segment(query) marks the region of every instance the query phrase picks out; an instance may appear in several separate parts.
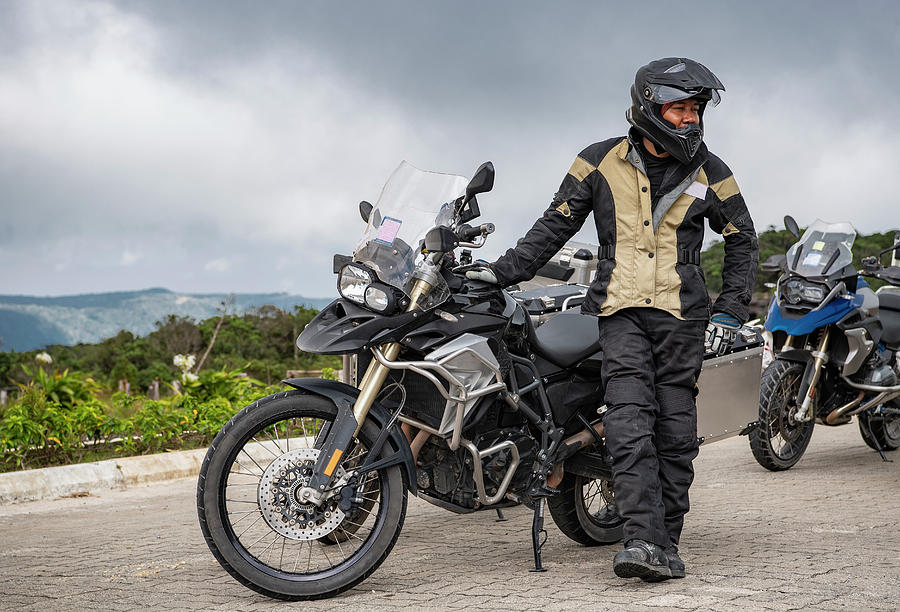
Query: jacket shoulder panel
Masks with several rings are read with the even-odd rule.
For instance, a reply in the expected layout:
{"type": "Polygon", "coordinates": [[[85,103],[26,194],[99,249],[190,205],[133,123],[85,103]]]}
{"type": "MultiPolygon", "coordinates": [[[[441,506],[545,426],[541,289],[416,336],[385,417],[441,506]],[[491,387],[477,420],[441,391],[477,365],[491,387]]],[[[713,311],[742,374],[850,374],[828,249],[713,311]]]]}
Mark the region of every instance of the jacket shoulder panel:
{"type": "Polygon", "coordinates": [[[707,161],[704,167],[709,183],[709,185],[720,201],[723,202],[736,195],[740,194],[740,190],[732,172],[728,166],[717,156],[710,152],[707,161]]]}
{"type": "Polygon", "coordinates": [[[593,171],[597,170],[599,165],[605,156],[614,148],[624,140],[624,137],[613,138],[593,144],[582,150],[578,155],[567,173],[571,176],[579,183],[585,180],[593,171]]]}
{"type": "Polygon", "coordinates": [[[596,168],[607,154],[622,142],[626,138],[623,136],[612,138],[592,144],[581,151],[577,156],[596,168]]]}

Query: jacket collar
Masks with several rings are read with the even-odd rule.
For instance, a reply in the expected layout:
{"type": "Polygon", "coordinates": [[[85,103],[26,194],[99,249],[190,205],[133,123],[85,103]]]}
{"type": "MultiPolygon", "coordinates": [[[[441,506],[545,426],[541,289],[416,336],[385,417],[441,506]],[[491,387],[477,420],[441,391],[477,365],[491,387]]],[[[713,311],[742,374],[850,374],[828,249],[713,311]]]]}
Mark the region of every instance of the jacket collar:
{"type": "MultiPolygon", "coordinates": [[[[646,170],[637,145],[642,136],[635,128],[631,128],[628,133],[625,140],[626,146],[620,147],[619,154],[620,158],[629,162],[646,175],[646,170]]],[[[705,142],[702,142],[696,154],[688,164],[683,165],[682,171],[678,173],[681,176],[686,176],[692,174],[698,169],[703,166],[709,157],[709,153],[705,142]]]]}

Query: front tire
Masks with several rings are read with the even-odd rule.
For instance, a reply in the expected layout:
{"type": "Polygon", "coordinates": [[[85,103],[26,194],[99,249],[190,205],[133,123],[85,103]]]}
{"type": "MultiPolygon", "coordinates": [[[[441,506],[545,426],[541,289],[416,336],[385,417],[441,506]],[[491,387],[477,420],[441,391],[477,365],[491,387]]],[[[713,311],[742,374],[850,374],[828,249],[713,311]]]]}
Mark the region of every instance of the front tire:
{"type": "MultiPolygon", "coordinates": [[[[400,532],[406,512],[407,494],[399,464],[370,473],[357,494],[368,500],[344,514],[332,499],[318,507],[299,500],[297,479],[307,478],[317,453],[316,435],[334,421],[338,410],[330,400],[293,390],[262,398],[235,415],[216,436],[204,460],[198,482],[197,501],[200,526],[208,546],[223,568],[244,586],[270,597],[288,600],[305,600],[331,597],[358,584],[376,570],[390,552],[400,532]],[[320,539],[337,532],[334,542],[324,543],[320,539]]],[[[372,421],[366,421],[355,446],[350,446],[337,470],[337,475],[361,461],[379,433],[372,421]]],[[[385,457],[392,451],[387,444],[380,456],[385,457]]]]}
{"type": "Polygon", "coordinates": [[[560,493],[548,499],[548,507],[556,525],[569,538],[585,546],[607,545],[616,543],[622,540],[625,520],[619,515],[615,508],[611,480],[601,479],[594,480],[567,472],[559,486],[560,493]]]}
{"type": "Polygon", "coordinates": [[[797,409],[796,399],[805,369],[805,364],[776,359],[763,373],[761,381],[759,407],[759,426],[752,430],[749,435],[750,446],[754,457],[761,466],[772,471],[781,471],[789,469],[798,462],[804,453],[811,439],[814,424],[813,420],[802,422],[794,420],[794,414],[797,409]]]}
{"type": "Polygon", "coordinates": [[[858,414],[858,423],[861,435],[866,444],[872,449],[886,451],[892,451],[900,448],[900,417],[889,418],[882,416],[863,414],[858,414]]]}

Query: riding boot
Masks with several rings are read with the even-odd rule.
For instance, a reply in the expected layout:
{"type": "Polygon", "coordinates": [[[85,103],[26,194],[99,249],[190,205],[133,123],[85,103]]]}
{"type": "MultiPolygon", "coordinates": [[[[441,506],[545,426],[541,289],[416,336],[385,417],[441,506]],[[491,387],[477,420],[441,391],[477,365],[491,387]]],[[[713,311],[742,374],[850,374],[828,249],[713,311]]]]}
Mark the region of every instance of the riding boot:
{"type": "Polygon", "coordinates": [[[655,582],[665,580],[672,577],[668,559],[664,550],[656,545],[642,540],[634,539],[627,543],[625,549],[615,555],[613,563],[614,571],[617,576],[625,578],[636,577],[648,582],[655,582]]]}

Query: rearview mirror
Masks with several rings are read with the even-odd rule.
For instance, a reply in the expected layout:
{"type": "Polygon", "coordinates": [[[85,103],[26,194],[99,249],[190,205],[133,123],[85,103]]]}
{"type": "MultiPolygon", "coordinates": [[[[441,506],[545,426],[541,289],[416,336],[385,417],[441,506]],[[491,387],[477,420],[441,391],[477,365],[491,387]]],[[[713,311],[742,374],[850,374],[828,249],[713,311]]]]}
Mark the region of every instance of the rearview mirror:
{"type": "Polygon", "coordinates": [[[373,205],[367,201],[364,200],[359,203],[359,211],[363,221],[368,222],[371,212],[373,208],[373,205]]]}
{"type": "Polygon", "coordinates": [[[495,172],[492,162],[488,161],[479,166],[466,188],[465,192],[466,194],[463,203],[465,204],[477,194],[487,192],[491,190],[494,182],[495,172]]]}
{"type": "Polygon", "coordinates": [[[775,254],[771,256],[764,262],[760,262],[760,270],[767,273],[776,272],[781,272],[786,270],[787,264],[786,254],[775,254]]]}
{"type": "Polygon", "coordinates": [[[784,223],[785,227],[791,234],[797,238],[800,238],[801,234],[799,227],[797,223],[792,216],[786,215],[784,218],[784,223]]]}

